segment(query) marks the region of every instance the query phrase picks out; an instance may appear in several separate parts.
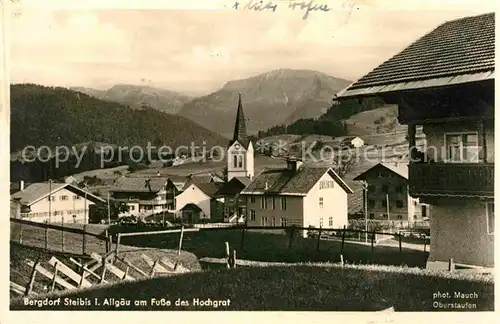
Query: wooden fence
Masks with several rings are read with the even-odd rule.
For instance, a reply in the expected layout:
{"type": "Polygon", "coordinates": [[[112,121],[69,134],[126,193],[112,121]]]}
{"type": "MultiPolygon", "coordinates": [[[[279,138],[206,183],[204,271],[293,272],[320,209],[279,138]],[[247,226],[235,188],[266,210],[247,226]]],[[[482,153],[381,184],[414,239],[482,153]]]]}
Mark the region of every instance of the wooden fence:
{"type": "Polygon", "coordinates": [[[99,253],[108,253],[112,248],[112,238],[107,234],[106,230],[104,234],[92,233],[87,229],[87,225],[83,225],[83,229],[56,224],[41,223],[15,218],[10,218],[10,241],[34,248],[57,252],[84,255],[92,252],[99,253]]]}

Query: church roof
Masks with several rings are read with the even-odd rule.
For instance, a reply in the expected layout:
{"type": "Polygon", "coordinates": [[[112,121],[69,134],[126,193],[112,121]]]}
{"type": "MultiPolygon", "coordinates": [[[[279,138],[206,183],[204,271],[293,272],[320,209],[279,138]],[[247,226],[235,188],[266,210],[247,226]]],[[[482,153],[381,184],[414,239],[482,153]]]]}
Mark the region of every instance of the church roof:
{"type": "Polygon", "coordinates": [[[245,119],[243,111],[241,93],[239,93],[238,105],[236,118],[232,141],[229,142],[229,146],[230,146],[237,141],[239,143],[246,148],[248,148],[250,142],[247,135],[247,131],[246,126],[245,119]]]}

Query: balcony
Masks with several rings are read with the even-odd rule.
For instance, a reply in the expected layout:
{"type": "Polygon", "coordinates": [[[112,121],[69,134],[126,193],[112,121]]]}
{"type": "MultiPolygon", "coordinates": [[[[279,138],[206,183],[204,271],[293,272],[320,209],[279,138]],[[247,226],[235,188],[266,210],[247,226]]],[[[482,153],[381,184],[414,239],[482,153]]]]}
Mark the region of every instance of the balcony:
{"type": "Polygon", "coordinates": [[[412,163],[409,166],[409,185],[410,195],[416,198],[423,197],[441,196],[456,197],[494,197],[494,164],[472,164],[430,163],[422,164],[412,163]]]}

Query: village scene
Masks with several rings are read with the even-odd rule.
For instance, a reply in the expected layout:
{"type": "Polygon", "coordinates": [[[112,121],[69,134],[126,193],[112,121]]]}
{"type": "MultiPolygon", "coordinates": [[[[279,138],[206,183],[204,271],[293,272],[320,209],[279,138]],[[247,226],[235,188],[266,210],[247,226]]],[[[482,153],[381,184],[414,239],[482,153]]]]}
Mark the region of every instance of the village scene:
{"type": "MultiPolygon", "coordinates": [[[[10,237],[10,310],[236,310],[377,311],[492,311],[494,307],[494,131],[495,13],[487,13],[438,18],[391,55],[377,57],[376,64],[348,80],[312,70],[277,66],[269,71],[226,80],[222,88],[201,95],[176,92],[147,85],[118,84],[104,90],[81,86],[62,86],[41,82],[12,82],[11,86],[10,237]]],[[[308,21],[327,12],[311,12],[308,21]]]]}

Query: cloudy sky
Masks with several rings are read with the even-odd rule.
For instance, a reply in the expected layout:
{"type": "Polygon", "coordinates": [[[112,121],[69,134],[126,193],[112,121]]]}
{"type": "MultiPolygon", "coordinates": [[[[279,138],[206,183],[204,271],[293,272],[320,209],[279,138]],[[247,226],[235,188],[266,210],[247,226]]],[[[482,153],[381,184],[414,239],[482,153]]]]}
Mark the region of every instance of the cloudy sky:
{"type": "Polygon", "coordinates": [[[442,0],[344,0],[313,0],[317,4],[326,4],[331,10],[310,12],[308,19],[302,19],[303,11],[289,9],[287,0],[274,1],[278,6],[274,13],[270,10],[258,12],[243,9],[249,0],[239,1],[239,10],[232,9],[233,1],[204,1],[205,8],[196,1],[167,1],[169,5],[177,4],[177,9],[155,8],[150,1],[138,2],[125,8],[109,1],[105,7],[73,7],[49,6],[46,1],[43,8],[28,5],[16,10],[11,19],[11,79],[13,83],[30,82],[48,85],[106,88],[116,83],[145,84],[182,92],[202,94],[216,90],[229,80],[244,78],[278,68],[311,69],[354,81],[441,23],[451,19],[493,11],[493,1],[483,0],[460,1],[442,0]],[[143,9],[139,10],[138,3],[142,3],[143,9]]]}

